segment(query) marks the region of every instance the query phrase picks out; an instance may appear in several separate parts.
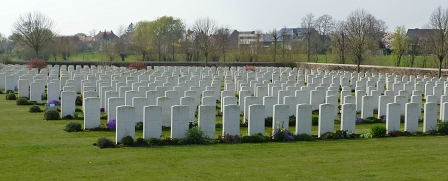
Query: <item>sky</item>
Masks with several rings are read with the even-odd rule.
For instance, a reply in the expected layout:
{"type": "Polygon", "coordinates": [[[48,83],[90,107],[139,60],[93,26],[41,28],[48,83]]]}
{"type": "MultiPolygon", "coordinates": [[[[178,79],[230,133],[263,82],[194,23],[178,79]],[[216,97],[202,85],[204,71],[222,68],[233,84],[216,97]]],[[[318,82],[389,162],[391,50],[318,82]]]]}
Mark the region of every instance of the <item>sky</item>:
{"type": "Polygon", "coordinates": [[[181,19],[186,23],[187,27],[191,27],[195,20],[199,18],[208,17],[216,21],[219,26],[223,25],[240,31],[259,30],[267,32],[275,28],[279,29],[285,27],[299,27],[302,19],[305,15],[311,13],[317,18],[325,14],[332,16],[336,20],[345,20],[350,13],[357,9],[364,9],[377,18],[385,21],[388,27],[388,31],[393,31],[396,26],[403,25],[407,28],[421,28],[426,25],[432,12],[440,5],[443,9],[448,8],[448,0],[268,0],[137,0],[17,0],[2,0],[0,15],[0,33],[7,36],[12,33],[12,26],[19,16],[31,12],[37,11],[44,14],[54,21],[56,32],[60,35],[73,35],[77,33],[89,34],[93,29],[97,32],[107,30],[117,32],[120,26],[124,26],[144,20],[151,21],[163,16],[171,16],[181,19]]]}

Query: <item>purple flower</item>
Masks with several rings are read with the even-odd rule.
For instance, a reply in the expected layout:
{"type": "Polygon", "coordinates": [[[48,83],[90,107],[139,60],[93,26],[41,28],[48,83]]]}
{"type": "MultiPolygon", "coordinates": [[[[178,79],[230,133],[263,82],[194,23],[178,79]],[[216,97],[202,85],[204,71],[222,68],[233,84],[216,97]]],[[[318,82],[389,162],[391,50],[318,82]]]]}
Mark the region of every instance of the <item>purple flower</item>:
{"type": "Polygon", "coordinates": [[[100,112],[103,113],[105,112],[105,108],[100,108],[100,112]]]}
{"type": "Polygon", "coordinates": [[[14,86],[14,91],[18,91],[18,86],[14,86]]]}
{"type": "Polygon", "coordinates": [[[109,120],[106,125],[107,125],[107,129],[108,128],[111,130],[116,130],[116,119],[111,119],[113,120],[109,120]]]}
{"type": "Polygon", "coordinates": [[[356,115],[355,123],[358,124],[363,122],[363,120],[357,116],[356,115]]]}
{"type": "Polygon", "coordinates": [[[57,100],[53,100],[47,103],[50,104],[54,104],[55,106],[59,106],[62,104],[57,100]]]}
{"type": "Polygon", "coordinates": [[[393,131],[392,131],[388,133],[391,137],[395,137],[399,136],[398,133],[399,132],[393,131]]]}

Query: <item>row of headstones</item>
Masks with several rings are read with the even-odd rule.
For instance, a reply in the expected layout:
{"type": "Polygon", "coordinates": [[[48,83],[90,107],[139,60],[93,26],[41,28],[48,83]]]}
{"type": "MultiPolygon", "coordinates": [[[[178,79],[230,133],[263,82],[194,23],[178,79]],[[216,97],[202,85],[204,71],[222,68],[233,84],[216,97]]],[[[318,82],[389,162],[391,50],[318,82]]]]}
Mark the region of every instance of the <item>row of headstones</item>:
{"type": "MultiPolygon", "coordinates": [[[[162,108],[159,106],[144,106],[143,111],[143,138],[148,139],[153,138],[160,139],[162,132],[162,108]]],[[[135,121],[133,116],[135,113],[135,107],[129,106],[118,106],[116,109],[117,114],[116,125],[116,141],[119,142],[123,137],[128,136],[135,137],[135,121]]],[[[185,138],[189,129],[188,110],[188,106],[175,105],[171,107],[171,116],[170,125],[171,129],[170,138],[185,138]]],[[[210,105],[200,105],[198,113],[198,125],[207,137],[211,138],[215,138],[216,128],[215,106],[210,105]]],[[[240,135],[239,105],[225,105],[223,113],[223,122],[222,135],[240,135]]],[[[248,135],[261,134],[265,134],[265,106],[256,104],[249,106],[248,127],[248,135]]],[[[305,104],[300,104],[296,106],[296,119],[295,134],[311,134],[312,128],[311,116],[312,114],[311,105],[305,104]]],[[[334,105],[329,104],[321,104],[319,113],[318,134],[319,137],[325,133],[330,132],[334,132],[334,118],[332,113],[334,105]]],[[[289,118],[288,114],[290,106],[278,104],[273,106],[273,129],[288,129],[289,118]]],[[[346,130],[349,132],[355,132],[355,119],[356,113],[354,104],[343,104],[341,116],[341,130],[346,130]]],[[[418,106],[416,103],[407,103],[404,127],[404,131],[413,132],[417,132],[419,115],[418,106]]],[[[386,126],[388,132],[393,131],[400,131],[400,114],[395,113],[400,109],[400,105],[396,103],[389,103],[387,106],[386,126]]],[[[436,129],[436,103],[425,103],[425,113],[423,127],[423,132],[431,131],[436,129]]]]}
{"type": "MultiPolygon", "coordinates": [[[[131,99],[126,98],[114,97],[118,95],[115,91],[115,95],[109,94],[110,98],[108,98],[108,107],[107,111],[109,120],[114,119],[115,117],[115,107],[123,105],[131,105],[140,108],[146,105],[157,105],[162,106],[165,114],[164,119],[168,121],[170,113],[169,112],[170,106],[175,105],[188,105],[190,108],[190,120],[194,120],[193,114],[196,110],[196,106],[200,103],[195,101],[200,99],[198,98],[188,96],[180,98],[180,102],[173,102],[174,97],[177,97],[175,91],[170,91],[174,95],[162,97],[158,97],[158,93],[155,91],[147,91],[147,97],[131,97],[131,99]]],[[[355,104],[357,108],[356,111],[361,111],[361,118],[365,118],[373,116],[373,112],[376,104],[378,107],[378,117],[386,114],[386,107],[388,103],[398,103],[400,106],[400,114],[404,116],[405,110],[405,105],[408,99],[404,96],[393,96],[386,94],[376,98],[372,96],[359,95],[355,96],[343,96],[344,103],[350,103],[355,104]]],[[[273,104],[278,104],[277,98],[268,96],[263,97],[262,99],[248,95],[248,91],[240,91],[239,103],[236,98],[232,93],[228,95],[222,94],[221,111],[224,106],[234,104],[239,104],[242,112],[244,112],[245,117],[247,120],[248,106],[254,104],[262,104],[266,106],[267,117],[271,116],[271,109],[273,104]]],[[[295,115],[294,106],[298,104],[308,104],[307,100],[298,103],[298,97],[285,96],[283,102],[291,107],[288,115],[295,115]]],[[[338,103],[337,96],[326,96],[326,103],[334,105],[334,117],[337,117],[338,109],[337,110],[338,103]]],[[[418,91],[414,91],[415,95],[411,96],[411,102],[419,104],[420,109],[422,103],[420,95],[418,91]]],[[[201,103],[211,104],[215,105],[215,99],[211,96],[204,96],[201,103]]],[[[440,119],[444,120],[447,116],[444,115],[444,104],[441,104],[440,119]]],[[[437,102],[436,96],[427,96],[427,102],[437,102]]],[[[448,102],[448,96],[441,96],[442,103],[448,102]]],[[[95,93],[93,92],[85,92],[86,98],[91,97],[96,97],[95,94],[88,95],[88,93],[95,93]]],[[[133,91],[126,91],[127,95],[133,91]]],[[[72,99],[76,95],[72,92],[72,99]]],[[[106,91],[109,93],[114,93],[114,91],[106,91]]],[[[66,101],[61,101],[64,106],[66,101]]],[[[86,109],[84,110],[88,112],[92,110],[86,109]]],[[[141,114],[137,114],[136,116],[141,116],[141,114]]]]}

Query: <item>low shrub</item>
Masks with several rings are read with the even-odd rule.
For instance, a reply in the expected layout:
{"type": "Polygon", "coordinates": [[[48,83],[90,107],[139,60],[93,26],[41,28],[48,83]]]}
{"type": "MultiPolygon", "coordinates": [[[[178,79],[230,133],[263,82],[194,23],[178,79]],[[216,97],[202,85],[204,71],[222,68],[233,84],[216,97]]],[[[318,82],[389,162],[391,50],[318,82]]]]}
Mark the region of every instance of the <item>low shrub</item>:
{"type": "Polygon", "coordinates": [[[136,145],[142,146],[147,145],[148,141],[147,143],[146,140],[143,138],[137,138],[135,142],[136,145]]]}
{"type": "Polygon", "coordinates": [[[448,134],[448,121],[441,122],[441,121],[437,123],[437,131],[439,134],[446,135],[448,134]]]}
{"type": "Polygon", "coordinates": [[[328,132],[323,134],[320,138],[323,139],[344,139],[351,138],[354,136],[351,134],[347,132],[349,131],[345,130],[338,130],[335,132],[328,132]]]}
{"type": "Polygon", "coordinates": [[[150,140],[149,138],[148,145],[152,146],[155,145],[161,145],[162,141],[161,139],[154,138],[151,138],[150,140]]]}
{"type": "Polygon", "coordinates": [[[274,118],[271,117],[266,117],[265,120],[265,127],[272,127],[272,123],[273,125],[272,120],[274,118]]]}
{"type": "Polygon", "coordinates": [[[114,148],[115,146],[114,142],[110,139],[105,137],[100,137],[97,141],[95,145],[100,148],[102,149],[103,148],[114,148]]]}
{"type": "Polygon", "coordinates": [[[304,134],[299,134],[295,136],[295,140],[298,141],[313,141],[315,139],[312,135],[304,134]]]}
{"type": "Polygon", "coordinates": [[[44,119],[47,120],[59,120],[60,118],[59,112],[55,109],[47,109],[44,113],[44,119]]]}
{"type": "Polygon", "coordinates": [[[294,115],[290,115],[292,116],[289,116],[289,121],[288,125],[291,126],[295,126],[296,121],[296,117],[294,115]]]}
{"type": "Polygon", "coordinates": [[[312,124],[313,126],[317,126],[319,121],[319,116],[318,115],[314,115],[313,113],[312,118],[312,124]]]}
{"type": "Polygon", "coordinates": [[[79,108],[75,108],[75,112],[81,112],[82,114],[83,110],[79,108]]]}
{"type": "Polygon", "coordinates": [[[143,130],[143,122],[138,122],[136,123],[135,124],[135,130],[143,130]]]}
{"type": "Polygon", "coordinates": [[[204,133],[200,128],[201,127],[193,127],[189,129],[187,135],[187,142],[191,144],[204,144],[206,140],[204,133]]]}
{"type": "Polygon", "coordinates": [[[41,108],[39,107],[40,106],[34,105],[29,108],[29,112],[32,113],[42,112],[41,108]]]}
{"type": "Polygon", "coordinates": [[[122,138],[120,143],[125,146],[132,146],[134,144],[134,140],[133,140],[132,136],[126,136],[122,138]]]}
{"type": "Polygon", "coordinates": [[[27,65],[27,68],[31,70],[31,69],[35,68],[39,69],[37,70],[39,71],[47,67],[47,66],[46,62],[42,59],[37,58],[34,58],[30,59],[30,60],[27,65]]]}
{"type": "Polygon", "coordinates": [[[372,126],[371,129],[371,133],[373,137],[381,137],[385,136],[385,135],[387,132],[386,126],[385,126],[381,124],[376,124],[372,126]]]}
{"type": "Polygon", "coordinates": [[[189,121],[189,129],[194,128],[192,127],[197,127],[198,126],[198,122],[194,121],[189,121]]]}
{"type": "Polygon", "coordinates": [[[364,133],[359,136],[362,138],[372,138],[373,137],[371,133],[367,132],[368,133],[364,133]]]}
{"type": "Polygon", "coordinates": [[[222,128],[222,123],[216,123],[215,128],[222,128]]]}
{"type": "Polygon", "coordinates": [[[16,99],[16,105],[29,105],[30,104],[27,98],[23,97],[18,97],[20,98],[16,99]]]}
{"type": "Polygon", "coordinates": [[[62,117],[62,119],[70,120],[75,119],[73,118],[75,117],[70,114],[67,115],[62,117]]]}
{"type": "Polygon", "coordinates": [[[14,92],[13,90],[6,90],[5,94],[15,93],[14,92]]]}
{"type": "Polygon", "coordinates": [[[84,117],[83,112],[74,112],[73,114],[73,118],[76,119],[84,119],[84,117]]]}
{"type": "Polygon", "coordinates": [[[106,124],[107,128],[114,131],[116,130],[116,119],[111,119],[113,120],[109,120],[106,124]]]}
{"type": "Polygon", "coordinates": [[[68,132],[74,132],[81,131],[82,129],[82,124],[78,122],[70,122],[68,123],[67,123],[64,130],[68,132]]]}
{"type": "Polygon", "coordinates": [[[253,135],[251,135],[243,136],[241,140],[242,143],[256,143],[267,142],[271,140],[270,136],[266,136],[260,133],[259,134],[253,135]]]}
{"type": "Polygon", "coordinates": [[[254,66],[249,65],[245,65],[244,67],[244,71],[247,72],[257,72],[258,70],[258,68],[254,66]]]}
{"type": "Polygon", "coordinates": [[[6,100],[16,100],[17,98],[15,94],[13,93],[9,93],[7,94],[6,95],[6,100]]]}
{"type": "Polygon", "coordinates": [[[138,70],[147,69],[147,67],[145,63],[143,62],[134,62],[130,63],[127,67],[127,68],[132,70],[133,69],[134,69],[138,70]]]}
{"type": "Polygon", "coordinates": [[[221,143],[241,143],[241,141],[242,141],[240,136],[238,135],[234,135],[226,134],[224,135],[223,135],[218,138],[218,142],[221,143]]]}
{"type": "Polygon", "coordinates": [[[82,95],[78,95],[76,98],[75,102],[76,106],[82,106],[82,101],[83,103],[82,99],[82,95]]]}
{"type": "Polygon", "coordinates": [[[367,119],[366,117],[363,121],[363,123],[369,124],[376,123],[383,123],[382,119],[380,119],[373,117],[368,117],[367,119]]]}

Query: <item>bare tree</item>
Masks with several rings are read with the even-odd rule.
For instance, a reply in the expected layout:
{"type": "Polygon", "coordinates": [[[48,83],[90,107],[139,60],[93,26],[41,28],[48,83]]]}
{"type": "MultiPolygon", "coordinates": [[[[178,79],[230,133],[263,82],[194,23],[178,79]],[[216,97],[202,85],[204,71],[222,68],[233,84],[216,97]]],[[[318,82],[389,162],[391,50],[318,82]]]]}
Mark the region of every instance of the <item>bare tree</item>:
{"type": "Polygon", "coordinates": [[[130,34],[123,34],[115,41],[115,45],[114,45],[116,53],[120,56],[121,60],[124,62],[126,57],[130,54],[131,49],[131,45],[132,41],[131,40],[132,38],[130,34]]]}
{"type": "Polygon", "coordinates": [[[341,21],[340,21],[335,24],[335,30],[330,32],[330,37],[331,41],[330,41],[332,52],[338,55],[339,59],[339,63],[343,64],[347,63],[345,62],[346,48],[347,50],[346,38],[346,34],[344,26],[345,26],[345,22],[341,21]]]}
{"type": "Polygon", "coordinates": [[[204,66],[207,66],[208,57],[213,48],[213,44],[211,42],[211,37],[216,31],[217,27],[216,22],[208,17],[204,18],[203,18],[196,20],[193,26],[193,30],[195,34],[195,38],[197,39],[199,47],[202,53],[204,54],[205,58],[205,62],[204,66]]]}
{"type": "Polygon", "coordinates": [[[270,32],[270,33],[272,36],[274,40],[274,55],[273,62],[277,61],[276,60],[277,52],[277,44],[279,36],[276,34],[278,33],[276,29],[275,28],[271,31],[270,32]]]}
{"type": "Polygon", "coordinates": [[[327,58],[326,54],[329,48],[329,34],[335,27],[335,22],[331,16],[329,15],[323,15],[316,20],[316,28],[319,34],[321,46],[320,51],[321,53],[325,54],[326,61],[327,63],[327,58]]]}
{"type": "Polygon", "coordinates": [[[357,64],[357,71],[360,72],[360,65],[362,61],[366,58],[368,52],[372,52],[379,47],[378,40],[381,36],[381,32],[383,32],[386,28],[384,21],[375,19],[375,17],[363,9],[357,9],[348,16],[344,29],[347,34],[346,38],[347,42],[347,49],[354,57],[357,64]]]}
{"type": "Polygon", "coordinates": [[[421,53],[420,46],[421,41],[421,36],[423,36],[424,35],[419,35],[417,36],[409,37],[409,46],[410,44],[409,54],[411,57],[411,67],[413,67],[415,62],[415,57],[419,54],[421,53]]]}
{"type": "Polygon", "coordinates": [[[301,28],[304,28],[306,31],[305,41],[306,45],[307,60],[309,63],[311,59],[312,49],[312,42],[313,38],[312,34],[312,30],[315,26],[315,24],[314,15],[312,13],[305,15],[302,19],[301,28]]]}
{"type": "Polygon", "coordinates": [[[424,44],[433,55],[438,59],[439,69],[438,76],[441,77],[441,71],[443,62],[448,54],[448,8],[443,10],[440,6],[431,14],[430,21],[428,27],[432,29],[432,31],[427,31],[425,34],[425,40],[424,44]]]}
{"type": "Polygon", "coordinates": [[[115,34],[119,37],[120,37],[125,34],[126,34],[127,28],[125,25],[120,25],[117,29],[116,33],[118,34],[115,34]]]}
{"type": "Polygon", "coordinates": [[[109,59],[109,61],[113,61],[117,55],[115,49],[115,43],[111,41],[105,40],[100,40],[101,46],[101,51],[105,57],[109,59]]]}
{"type": "Polygon", "coordinates": [[[55,48],[57,52],[57,54],[61,55],[61,56],[64,61],[68,60],[68,59],[76,50],[78,48],[77,43],[79,40],[78,36],[58,36],[60,37],[55,37],[55,48]]]}
{"type": "Polygon", "coordinates": [[[229,31],[229,26],[221,26],[216,32],[215,38],[216,40],[217,45],[219,49],[220,54],[223,56],[223,61],[226,62],[226,56],[228,48],[230,29],[229,31]]]}
{"type": "Polygon", "coordinates": [[[259,55],[261,54],[262,48],[263,44],[262,46],[263,32],[260,30],[256,30],[255,33],[255,37],[256,39],[252,46],[254,55],[255,62],[258,62],[259,60],[259,55]]]}
{"type": "Polygon", "coordinates": [[[13,32],[12,32],[15,41],[20,42],[32,49],[34,52],[36,57],[39,57],[39,52],[47,46],[52,42],[55,35],[53,32],[54,24],[52,20],[43,14],[39,12],[34,12],[32,13],[28,13],[19,17],[13,25],[13,32]]]}

